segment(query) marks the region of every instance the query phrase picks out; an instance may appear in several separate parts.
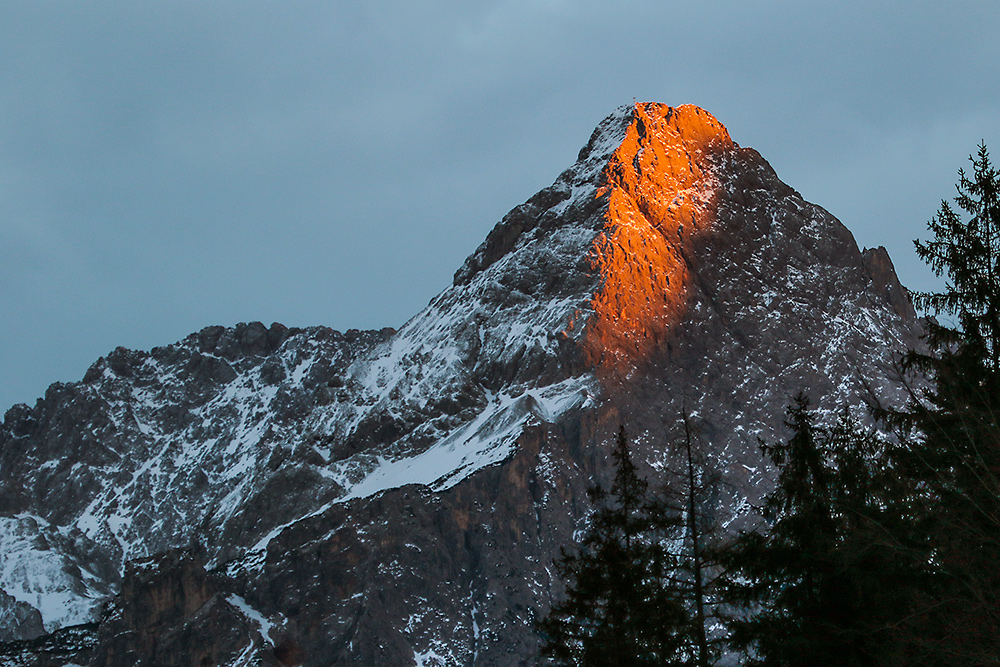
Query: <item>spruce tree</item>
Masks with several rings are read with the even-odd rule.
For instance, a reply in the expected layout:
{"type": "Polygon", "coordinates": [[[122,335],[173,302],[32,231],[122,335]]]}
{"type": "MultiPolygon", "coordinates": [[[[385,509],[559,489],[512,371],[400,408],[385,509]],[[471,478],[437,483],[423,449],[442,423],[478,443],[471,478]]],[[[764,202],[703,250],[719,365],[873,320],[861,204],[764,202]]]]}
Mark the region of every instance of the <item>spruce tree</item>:
{"type": "Polygon", "coordinates": [[[666,516],[661,505],[651,499],[647,482],[639,476],[631,456],[627,435],[623,426],[612,453],[616,471],[610,490],[597,486],[589,493],[597,506],[578,552],[564,552],[556,564],[556,570],[566,583],[565,599],[555,605],[538,626],[544,640],[541,657],[549,664],[579,667],[633,667],[677,664],[685,658],[687,642],[682,630],[689,624],[687,610],[675,586],[676,558],[667,549],[665,537],[676,529],[677,521],[666,516]]]}
{"type": "Polygon", "coordinates": [[[970,156],[973,170],[971,177],[961,168],[954,201],[968,216],[967,221],[954,210],[947,200],[943,200],[939,211],[927,225],[934,237],[926,242],[918,240],[914,242],[918,256],[930,265],[935,274],[947,280],[943,292],[915,293],[915,304],[937,314],[944,313],[955,317],[956,321],[948,326],[931,320],[928,338],[933,352],[931,356],[911,354],[911,361],[926,364],[935,375],[944,370],[943,365],[957,361],[954,357],[961,354],[963,361],[994,374],[1000,371],[1000,175],[991,163],[986,145],[980,144],[976,157],[970,156]]]}
{"type": "Polygon", "coordinates": [[[746,654],[748,665],[818,665],[828,650],[814,629],[804,627],[818,617],[822,603],[818,589],[827,577],[826,556],[831,551],[835,533],[828,501],[827,475],[816,440],[817,428],[806,398],[800,394],[788,411],[787,425],[793,433],[788,442],[775,445],[761,444],[762,450],[779,469],[775,490],[766,498],[763,514],[772,524],[769,531],[744,533],[728,557],[736,578],[732,587],[733,599],[751,612],[733,620],[731,624],[733,645],[746,654]]]}
{"type": "Polygon", "coordinates": [[[991,163],[986,146],[981,144],[976,156],[970,156],[972,175],[960,170],[955,202],[964,217],[945,200],[928,226],[934,237],[927,242],[915,241],[917,252],[945,282],[944,291],[916,294],[916,304],[947,319],[943,322],[929,320],[926,351],[910,351],[904,358],[906,368],[919,370],[930,382],[930,387],[916,394],[906,410],[887,414],[894,424],[906,428],[907,447],[900,448],[894,460],[914,479],[913,496],[924,502],[917,533],[932,543],[936,578],[927,591],[922,615],[925,632],[912,635],[911,642],[942,664],[980,665],[1000,663],[1000,429],[997,422],[1000,415],[1000,176],[991,163]]]}
{"type": "Polygon", "coordinates": [[[919,664],[901,646],[897,629],[906,626],[913,604],[912,583],[922,578],[916,559],[899,557],[904,550],[884,530],[895,521],[891,502],[897,492],[891,476],[882,476],[878,464],[882,445],[874,435],[861,429],[845,411],[834,428],[820,428],[805,396],[800,394],[789,408],[787,425],[792,434],[787,441],[761,447],[778,469],[775,489],[766,498],[762,514],[770,528],[742,534],[734,547],[725,556],[730,566],[731,600],[746,611],[731,621],[732,645],[746,656],[746,664],[788,667],[860,666],[919,664]]]}

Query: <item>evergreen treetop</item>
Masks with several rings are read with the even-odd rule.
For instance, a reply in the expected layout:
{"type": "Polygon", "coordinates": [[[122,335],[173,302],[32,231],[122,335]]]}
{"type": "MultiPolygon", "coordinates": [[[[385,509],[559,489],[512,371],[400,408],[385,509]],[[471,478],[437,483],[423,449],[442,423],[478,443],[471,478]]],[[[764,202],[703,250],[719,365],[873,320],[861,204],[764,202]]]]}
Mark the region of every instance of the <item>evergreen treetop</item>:
{"type": "Polygon", "coordinates": [[[929,241],[914,241],[918,256],[928,263],[938,277],[946,277],[944,291],[914,293],[916,306],[938,313],[945,313],[956,317],[955,327],[931,322],[929,341],[937,351],[959,343],[968,352],[976,352],[993,372],[1000,371],[1000,176],[992,164],[985,144],[980,144],[977,155],[969,158],[972,163],[971,178],[963,169],[959,169],[958,193],[953,202],[969,216],[966,221],[944,199],[938,212],[927,225],[934,237],[929,241]]]}
{"type": "Polygon", "coordinates": [[[904,358],[905,367],[925,372],[931,387],[915,395],[907,409],[889,414],[892,423],[905,429],[900,439],[906,444],[894,452],[894,465],[913,479],[912,495],[922,501],[925,509],[917,514],[917,532],[934,544],[933,560],[936,571],[935,586],[924,591],[926,598],[922,614],[928,631],[912,639],[937,660],[937,664],[981,665],[1000,663],[1000,514],[1000,174],[991,163],[986,146],[982,143],[972,161],[972,175],[960,169],[955,202],[966,220],[945,200],[928,225],[932,240],[915,242],[918,253],[946,283],[943,292],[915,294],[917,306],[955,318],[946,324],[930,321],[928,337],[930,351],[910,351],[904,358]]]}
{"type": "Polygon", "coordinates": [[[589,492],[596,506],[579,551],[571,552],[564,549],[554,567],[566,583],[566,595],[537,626],[543,637],[542,658],[549,664],[570,667],[646,667],[682,664],[689,642],[682,629],[688,628],[688,613],[672,581],[677,559],[667,549],[665,536],[678,525],[648,493],[648,483],[639,476],[631,454],[627,434],[622,426],[612,453],[616,471],[610,490],[597,486],[589,492]]]}
{"type": "Polygon", "coordinates": [[[845,411],[832,428],[820,427],[806,397],[800,393],[788,409],[787,425],[792,435],[785,441],[761,446],[778,471],[774,490],[766,498],[762,513],[767,529],[742,534],[725,556],[730,567],[731,599],[742,611],[730,622],[732,646],[743,653],[747,664],[772,667],[831,667],[918,664],[899,642],[898,629],[906,627],[913,602],[913,586],[923,578],[918,559],[900,558],[902,551],[888,529],[894,528],[897,486],[877,465],[880,446],[874,435],[864,430],[845,411]]]}

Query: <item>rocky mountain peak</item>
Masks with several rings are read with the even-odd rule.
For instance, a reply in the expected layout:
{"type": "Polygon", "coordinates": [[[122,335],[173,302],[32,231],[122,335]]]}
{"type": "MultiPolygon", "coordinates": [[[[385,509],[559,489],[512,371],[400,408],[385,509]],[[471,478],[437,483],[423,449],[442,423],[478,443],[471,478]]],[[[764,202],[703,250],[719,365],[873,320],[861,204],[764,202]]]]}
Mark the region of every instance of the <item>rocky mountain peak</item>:
{"type": "Polygon", "coordinates": [[[601,122],[573,166],[501,220],[455,274],[454,281],[400,329],[364,332],[254,324],[207,328],[175,344],[145,352],[118,349],[96,362],[81,383],[56,383],[34,407],[16,406],[0,426],[0,617],[18,619],[0,628],[0,639],[23,640],[85,622],[99,623],[91,665],[181,664],[183,629],[211,619],[204,655],[244,655],[266,665],[465,664],[486,667],[529,664],[538,646],[532,624],[560,588],[549,566],[586,524],[589,485],[610,474],[609,445],[621,423],[633,434],[636,461],[661,483],[676,463],[672,427],[682,413],[697,426],[700,455],[721,483],[711,512],[732,526],[762,494],[772,475],[756,443],[781,437],[785,404],[799,391],[808,391],[828,413],[872,390],[888,401],[903,394],[893,370],[893,353],[914,345],[921,328],[883,248],[861,253],[850,232],[827,211],[800,198],[755,150],[739,147],[712,114],[696,107],[644,103],[621,107],[601,122]],[[192,544],[202,561],[161,556],[192,544]],[[165,601],[155,625],[144,620],[152,599],[165,601]],[[145,631],[141,647],[127,638],[145,631]]]}
{"type": "Polygon", "coordinates": [[[600,274],[600,286],[591,303],[594,313],[588,324],[584,352],[590,363],[604,370],[626,371],[662,342],[667,329],[680,321],[686,309],[690,271],[688,260],[692,239],[712,229],[720,181],[713,171],[721,156],[735,147],[725,127],[709,113],[691,104],[675,107],[654,103],[636,104],[621,141],[603,171],[604,184],[597,193],[607,200],[604,231],[595,238],[591,254],[592,267],[600,274]]]}

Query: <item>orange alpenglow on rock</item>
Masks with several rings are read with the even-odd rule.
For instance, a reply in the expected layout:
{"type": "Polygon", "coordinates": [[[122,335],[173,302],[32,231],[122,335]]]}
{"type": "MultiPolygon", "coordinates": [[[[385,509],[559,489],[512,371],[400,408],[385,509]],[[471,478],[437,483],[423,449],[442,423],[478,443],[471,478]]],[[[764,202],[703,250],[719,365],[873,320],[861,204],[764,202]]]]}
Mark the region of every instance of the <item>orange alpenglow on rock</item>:
{"type": "Polygon", "coordinates": [[[684,316],[689,273],[685,255],[694,239],[708,231],[713,225],[719,182],[712,172],[711,156],[735,147],[725,127],[709,113],[693,105],[674,107],[653,103],[639,103],[622,142],[604,169],[605,184],[597,196],[607,196],[606,225],[593,244],[592,265],[600,274],[601,286],[591,301],[594,314],[588,321],[583,342],[586,360],[602,371],[624,379],[637,362],[651,354],[664,340],[669,329],[684,316]]]}

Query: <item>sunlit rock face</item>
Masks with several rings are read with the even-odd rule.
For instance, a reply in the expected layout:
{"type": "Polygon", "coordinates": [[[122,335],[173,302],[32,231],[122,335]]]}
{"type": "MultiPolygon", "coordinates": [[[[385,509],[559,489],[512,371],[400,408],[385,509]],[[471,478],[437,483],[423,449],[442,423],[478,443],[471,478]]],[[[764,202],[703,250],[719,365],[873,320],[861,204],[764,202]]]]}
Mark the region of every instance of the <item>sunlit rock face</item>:
{"type": "Polygon", "coordinates": [[[599,369],[627,374],[632,366],[655,354],[685,317],[692,278],[689,266],[695,240],[712,231],[721,184],[714,171],[712,158],[734,148],[726,129],[710,114],[689,104],[675,109],[658,105],[637,105],[623,139],[605,166],[599,194],[607,197],[606,226],[593,243],[592,262],[602,281],[591,302],[593,313],[588,323],[584,346],[588,362],[599,369]]]}
{"type": "Polygon", "coordinates": [[[610,475],[609,446],[620,423],[627,425],[643,470],[661,484],[671,479],[677,418],[691,414],[704,460],[720,480],[712,510],[721,525],[734,526],[771,480],[756,441],[781,437],[784,407],[799,389],[809,392],[827,412],[843,403],[858,406],[870,391],[886,402],[899,399],[892,354],[916,344],[919,324],[883,248],[861,252],[846,227],[782,183],[760,154],[735,144],[722,124],[701,108],[647,103],[618,109],[599,125],[574,164],[547,187],[506,215],[456,273],[454,282],[398,330],[340,332],[253,324],[205,329],[173,345],[144,352],[119,349],[96,362],[81,382],[54,385],[34,407],[16,406],[7,413],[0,435],[0,608],[17,610],[19,621],[0,626],[0,640],[25,639],[77,623],[101,621],[80,661],[109,666],[182,663],[194,654],[181,637],[199,622],[217,630],[197,633],[199,658],[279,665],[527,665],[539,645],[531,625],[559,589],[550,563],[586,524],[587,486],[610,475]]]}

